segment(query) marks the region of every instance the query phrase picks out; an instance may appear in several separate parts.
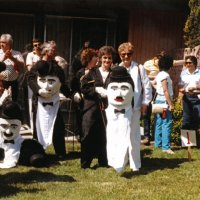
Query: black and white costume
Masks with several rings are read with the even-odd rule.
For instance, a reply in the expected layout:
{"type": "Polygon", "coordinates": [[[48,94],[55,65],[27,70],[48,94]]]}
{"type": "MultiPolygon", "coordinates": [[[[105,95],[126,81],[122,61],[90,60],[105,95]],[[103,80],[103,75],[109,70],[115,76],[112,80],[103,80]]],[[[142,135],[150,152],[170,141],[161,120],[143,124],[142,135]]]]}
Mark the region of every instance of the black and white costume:
{"type": "Polygon", "coordinates": [[[32,68],[28,77],[28,83],[34,94],[33,106],[34,110],[34,128],[36,133],[34,136],[43,146],[45,150],[49,145],[53,144],[55,152],[58,157],[66,157],[65,140],[65,128],[63,119],[60,110],[60,98],[59,93],[62,92],[65,96],[69,96],[69,90],[65,82],[65,77],[63,69],[54,61],[45,61],[41,60],[36,63],[32,68]]]}
{"type": "Polygon", "coordinates": [[[17,103],[15,103],[11,101],[5,101],[0,110],[0,164],[0,168],[10,168],[14,167],[18,164],[38,167],[45,166],[46,162],[45,163],[46,158],[42,145],[37,142],[36,140],[30,139],[24,139],[19,133],[21,126],[22,117],[22,113],[17,103]]]}

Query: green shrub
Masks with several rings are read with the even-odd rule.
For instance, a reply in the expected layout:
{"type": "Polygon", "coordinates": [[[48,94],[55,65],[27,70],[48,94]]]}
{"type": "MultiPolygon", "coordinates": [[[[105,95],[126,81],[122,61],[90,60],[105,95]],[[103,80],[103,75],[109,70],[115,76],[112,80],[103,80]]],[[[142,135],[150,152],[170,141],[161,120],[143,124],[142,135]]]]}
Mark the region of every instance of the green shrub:
{"type": "Polygon", "coordinates": [[[173,119],[173,124],[171,138],[171,142],[176,143],[174,144],[180,145],[181,140],[180,139],[180,135],[182,123],[182,106],[180,102],[176,99],[174,102],[174,106],[173,119]]]}

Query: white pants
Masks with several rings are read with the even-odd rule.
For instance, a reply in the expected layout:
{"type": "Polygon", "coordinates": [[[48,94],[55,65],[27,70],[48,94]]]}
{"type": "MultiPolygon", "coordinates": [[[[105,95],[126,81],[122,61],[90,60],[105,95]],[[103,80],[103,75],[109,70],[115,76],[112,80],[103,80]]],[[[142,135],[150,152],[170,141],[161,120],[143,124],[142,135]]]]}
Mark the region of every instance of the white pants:
{"type": "Polygon", "coordinates": [[[33,93],[30,87],[28,85],[28,98],[29,112],[30,123],[30,127],[33,133],[33,118],[32,105],[32,101],[33,93]]]}
{"type": "Polygon", "coordinates": [[[130,164],[130,168],[134,171],[140,170],[138,169],[141,168],[141,163],[140,146],[141,142],[140,125],[140,121],[141,111],[139,110],[135,110],[137,111],[133,111],[132,121],[131,125],[132,131],[131,137],[132,149],[129,149],[130,152],[129,155],[132,155],[130,159],[129,157],[130,164]]]}

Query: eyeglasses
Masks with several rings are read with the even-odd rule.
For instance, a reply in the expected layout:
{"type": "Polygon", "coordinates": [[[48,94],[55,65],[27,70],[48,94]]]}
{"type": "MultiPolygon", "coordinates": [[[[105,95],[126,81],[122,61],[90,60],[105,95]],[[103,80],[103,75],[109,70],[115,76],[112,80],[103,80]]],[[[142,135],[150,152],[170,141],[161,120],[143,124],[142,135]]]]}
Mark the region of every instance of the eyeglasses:
{"type": "Polygon", "coordinates": [[[35,44],[32,46],[36,47],[40,47],[42,45],[39,43],[35,44]]]}
{"type": "Polygon", "coordinates": [[[122,56],[120,57],[126,57],[124,56],[131,57],[133,53],[129,52],[131,53],[123,53],[119,54],[122,56]]]}
{"type": "Polygon", "coordinates": [[[192,62],[185,62],[185,64],[192,64],[192,62]]]}

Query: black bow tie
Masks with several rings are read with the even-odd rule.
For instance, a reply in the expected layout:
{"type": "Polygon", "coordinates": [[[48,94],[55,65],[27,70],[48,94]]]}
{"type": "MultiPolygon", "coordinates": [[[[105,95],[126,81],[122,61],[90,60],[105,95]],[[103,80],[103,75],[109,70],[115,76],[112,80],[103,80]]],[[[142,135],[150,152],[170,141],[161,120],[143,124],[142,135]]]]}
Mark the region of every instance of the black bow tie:
{"type": "Polygon", "coordinates": [[[4,143],[10,143],[14,144],[15,143],[14,140],[4,140],[4,143]]]}
{"type": "Polygon", "coordinates": [[[125,109],[120,110],[114,109],[114,113],[120,113],[125,114],[125,109]]]}
{"type": "Polygon", "coordinates": [[[41,104],[45,107],[47,105],[53,106],[53,102],[44,102],[41,104]]]}

